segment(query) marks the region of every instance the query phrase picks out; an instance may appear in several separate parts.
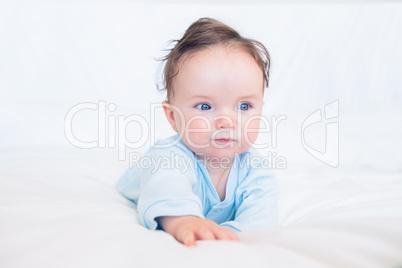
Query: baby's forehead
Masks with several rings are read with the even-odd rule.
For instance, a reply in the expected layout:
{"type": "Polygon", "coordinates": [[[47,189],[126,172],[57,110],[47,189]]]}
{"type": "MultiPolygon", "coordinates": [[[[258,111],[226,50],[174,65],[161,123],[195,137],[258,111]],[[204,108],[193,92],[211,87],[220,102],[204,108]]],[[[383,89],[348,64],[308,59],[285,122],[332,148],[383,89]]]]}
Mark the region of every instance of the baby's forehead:
{"type": "MultiPolygon", "coordinates": [[[[243,85],[244,90],[250,90],[247,85],[259,89],[258,93],[264,92],[264,78],[263,71],[253,56],[240,46],[233,45],[219,45],[209,46],[195,51],[191,51],[182,56],[177,65],[177,69],[174,77],[172,83],[171,97],[178,96],[183,94],[187,96],[193,94],[201,92],[205,93],[210,92],[210,95],[215,95],[217,90],[222,89],[219,85],[223,86],[230,85],[235,88],[239,85],[243,85]]],[[[234,95],[231,91],[229,94],[234,95]]]]}
{"type": "Polygon", "coordinates": [[[175,76],[173,80],[173,84],[181,83],[190,78],[194,81],[201,79],[204,81],[211,81],[215,78],[217,78],[221,75],[232,76],[232,80],[236,80],[240,77],[244,77],[244,73],[250,73],[257,74],[258,78],[263,77],[263,71],[258,64],[258,62],[249,54],[243,50],[235,47],[213,46],[197,51],[191,53],[187,55],[179,62],[175,76]]]}
{"type": "Polygon", "coordinates": [[[236,44],[219,44],[217,45],[209,46],[189,51],[186,53],[179,59],[178,64],[182,65],[188,60],[195,57],[208,57],[221,54],[243,54],[252,57],[252,54],[246,49],[240,45],[236,44]]]}

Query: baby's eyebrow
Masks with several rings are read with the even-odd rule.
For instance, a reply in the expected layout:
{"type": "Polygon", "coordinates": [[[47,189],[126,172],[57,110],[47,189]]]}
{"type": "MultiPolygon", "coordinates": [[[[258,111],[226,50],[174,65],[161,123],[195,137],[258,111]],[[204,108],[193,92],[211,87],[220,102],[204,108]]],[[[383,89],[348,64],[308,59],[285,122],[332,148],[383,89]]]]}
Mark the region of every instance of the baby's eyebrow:
{"type": "Polygon", "coordinates": [[[210,99],[210,97],[206,95],[194,95],[188,98],[189,99],[197,98],[206,99],[210,99]]]}
{"type": "MultiPolygon", "coordinates": [[[[255,94],[252,94],[248,95],[242,96],[238,98],[238,101],[249,100],[258,100],[261,98],[255,94]]],[[[211,97],[207,95],[193,95],[186,99],[189,101],[194,99],[211,100],[211,97]]]]}
{"type": "Polygon", "coordinates": [[[238,99],[259,99],[259,97],[257,95],[253,94],[249,95],[242,96],[238,99]]]}
{"type": "MultiPolygon", "coordinates": [[[[252,95],[247,95],[239,97],[239,99],[258,99],[259,97],[255,94],[250,94],[252,95]]],[[[197,98],[210,99],[211,97],[207,95],[194,95],[190,97],[189,98],[189,99],[193,98],[197,98]]]]}

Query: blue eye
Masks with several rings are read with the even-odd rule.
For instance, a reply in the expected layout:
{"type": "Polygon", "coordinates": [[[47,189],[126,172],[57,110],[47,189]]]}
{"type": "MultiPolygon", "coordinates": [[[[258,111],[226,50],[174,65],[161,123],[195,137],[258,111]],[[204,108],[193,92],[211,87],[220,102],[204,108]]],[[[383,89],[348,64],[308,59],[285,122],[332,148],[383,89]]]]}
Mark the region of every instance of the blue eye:
{"type": "Polygon", "coordinates": [[[201,110],[207,110],[211,109],[210,105],[206,104],[207,103],[204,103],[196,105],[196,109],[197,108],[201,110]]]}
{"type": "Polygon", "coordinates": [[[251,105],[247,103],[243,103],[237,108],[240,110],[248,110],[251,106],[251,105]]]}

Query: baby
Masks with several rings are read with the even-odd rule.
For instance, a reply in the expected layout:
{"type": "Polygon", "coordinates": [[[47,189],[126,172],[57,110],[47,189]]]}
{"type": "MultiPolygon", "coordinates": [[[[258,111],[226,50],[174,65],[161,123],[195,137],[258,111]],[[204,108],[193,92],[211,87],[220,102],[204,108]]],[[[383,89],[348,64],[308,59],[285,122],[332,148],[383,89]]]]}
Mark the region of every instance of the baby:
{"type": "Polygon", "coordinates": [[[170,159],[167,165],[165,161],[150,161],[148,167],[132,167],[121,179],[115,187],[121,194],[136,204],[141,223],[150,230],[162,229],[187,246],[193,246],[197,240],[238,240],[236,233],[241,231],[274,227],[277,219],[277,208],[278,188],[274,179],[268,170],[262,167],[261,158],[252,147],[257,139],[263,105],[264,88],[268,86],[270,60],[268,52],[262,44],[254,40],[245,38],[228,26],[214,19],[202,18],[193,23],[165,58],[164,83],[167,93],[167,100],[163,102],[164,112],[171,126],[177,134],[169,138],[159,141],[143,156],[152,159],[170,159]],[[189,163],[184,170],[180,163],[189,163]]]}

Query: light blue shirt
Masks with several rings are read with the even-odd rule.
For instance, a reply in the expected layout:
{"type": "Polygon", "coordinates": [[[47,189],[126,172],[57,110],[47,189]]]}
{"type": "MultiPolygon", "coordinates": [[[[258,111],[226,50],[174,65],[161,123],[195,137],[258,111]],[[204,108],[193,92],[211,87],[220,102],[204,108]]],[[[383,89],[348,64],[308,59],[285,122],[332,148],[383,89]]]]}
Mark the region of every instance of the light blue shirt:
{"type": "Polygon", "coordinates": [[[141,222],[147,229],[155,230],[158,226],[155,219],[160,216],[177,216],[192,215],[211,220],[235,232],[265,228],[271,228],[276,226],[277,218],[277,202],[279,191],[273,176],[267,168],[268,163],[251,148],[245,152],[235,157],[227,181],[225,198],[222,202],[213,184],[207,168],[183,142],[177,134],[166,139],[158,141],[150,150],[125,173],[116,185],[116,189],[124,196],[136,204],[141,222]],[[158,146],[165,146],[173,143],[177,141],[175,145],[165,148],[158,148],[158,146]]]}

